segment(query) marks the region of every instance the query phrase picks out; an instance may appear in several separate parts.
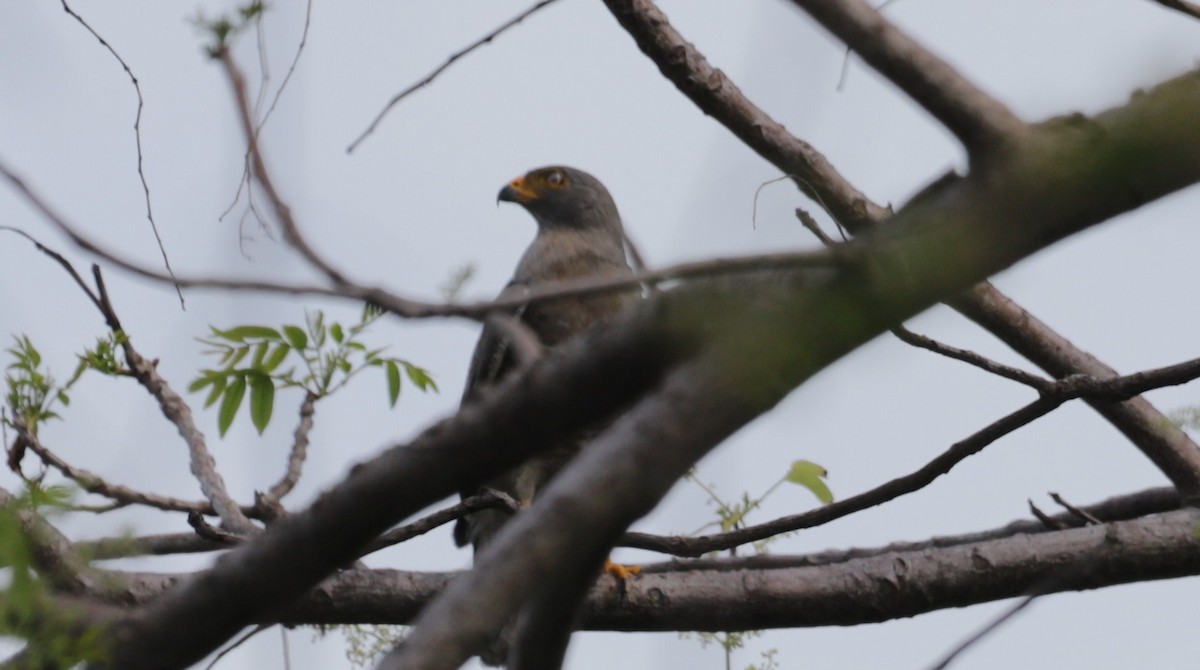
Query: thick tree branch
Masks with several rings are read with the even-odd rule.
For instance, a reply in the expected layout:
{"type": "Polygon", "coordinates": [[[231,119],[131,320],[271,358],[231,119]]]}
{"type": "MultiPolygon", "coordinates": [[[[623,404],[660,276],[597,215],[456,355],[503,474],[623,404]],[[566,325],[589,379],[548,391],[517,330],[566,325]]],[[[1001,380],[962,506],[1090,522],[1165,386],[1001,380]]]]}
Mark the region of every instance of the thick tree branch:
{"type": "MultiPolygon", "coordinates": [[[[897,542],[885,546],[832,551],[806,555],[772,555],[663,562],[645,565],[642,575],[619,585],[614,579],[601,579],[590,592],[581,626],[593,630],[689,630],[697,616],[706,616],[706,629],[719,630],[725,612],[737,609],[739,621],[752,616],[773,617],[759,606],[757,593],[747,597],[745,579],[748,574],[771,575],[771,584],[793,589],[802,582],[787,583],[801,570],[836,565],[841,573],[853,573],[857,566],[882,563],[897,556],[909,557],[919,573],[930,574],[925,565],[942,565],[951,554],[969,553],[978,547],[1005,548],[1014,558],[1024,552],[1032,574],[1045,567],[1037,548],[1063,544],[1063,530],[1084,528],[1079,518],[1065,512],[1051,518],[1063,528],[1048,528],[1038,521],[1021,520],[993,529],[956,536],[944,536],[918,542],[897,542]],[[647,575],[656,575],[656,582],[647,582],[647,575]],[[671,607],[656,610],[655,602],[671,607]]],[[[376,623],[411,624],[424,606],[463,573],[414,572],[382,569],[341,571],[263,623],[335,625],[376,623]]],[[[1186,532],[1166,536],[1156,530],[1181,504],[1176,491],[1162,487],[1115,498],[1082,508],[1105,521],[1105,525],[1090,527],[1168,544],[1182,550],[1195,540],[1187,537],[1187,511],[1179,522],[1186,532]]],[[[198,575],[112,572],[126,588],[108,594],[88,590],[85,595],[106,602],[133,605],[148,605],[182,582],[195,579],[198,575]]],[[[1170,574],[1160,565],[1135,566],[1123,574],[1114,574],[1095,587],[1200,573],[1200,561],[1194,553],[1183,565],[1172,565],[1170,574]]],[[[839,613],[860,623],[898,616],[896,608],[918,606],[900,599],[889,602],[885,611],[872,613],[875,604],[867,603],[839,613]]],[[[827,619],[832,610],[824,600],[807,600],[797,611],[809,608],[807,626],[846,623],[827,619]]],[[[1123,545],[1124,558],[1156,552],[1152,545],[1141,545],[1123,545]]],[[[987,601],[987,597],[965,603],[925,602],[926,611],[987,601]]],[[[788,627],[794,623],[776,617],[759,627],[788,627]]],[[[1092,552],[1087,548],[1064,562],[1085,562],[1092,552]]],[[[965,584],[970,574],[947,576],[965,584]]],[[[784,613],[788,620],[798,614],[784,613]]]]}

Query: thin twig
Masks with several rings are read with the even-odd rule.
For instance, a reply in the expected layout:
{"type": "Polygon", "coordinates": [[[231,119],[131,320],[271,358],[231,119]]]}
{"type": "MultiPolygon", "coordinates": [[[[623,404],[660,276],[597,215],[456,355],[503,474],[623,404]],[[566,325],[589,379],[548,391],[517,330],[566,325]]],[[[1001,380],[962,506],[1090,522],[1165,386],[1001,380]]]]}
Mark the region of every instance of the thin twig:
{"type": "Polygon", "coordinates": [[[223,47],[216,54],[230,81],[239,112],[239,116],[244,136],[250,149],[253,176],[265,193],[288,243],[312,265],[320,271],[336,285],[342,285],[347,283],[343,274],[328,263],[312,248],[301,234],[289,207],[275,188],[265,164],[258,142],[251,105],[247,94],[245,79],[228,49],[223,47]]]}
{"type": "Polygon", "coordinates": [[[506,30],[518,24],[531,15],[546,6],[552,3],[556,0],[541,0],[531,7],[486,35],[464,48],[454,53],[443,63],[423,78],[392,97],[364,131],[347,147],[347,153],[351,153],[370,135],[374,132],[382,120],[393,107],[406,97],[427,85],[458,60],[473,51],[489,43],[506,30]]]}
{"type": "Polygon", "coordinates": [[[943,670],[948,667],[953,660],[970,647],[997,629],[1003,624],[1027,607],[1039,596],[1034,594],[1025,597],[1017,604],[1013,606],[972,635],[945,656],[941,661],[930,667],[930,670],[943,670]]]}
{"type": "MultiPolygon", "coordinates": [[[[839,242],[826,234],[812,215],[802,208],[795,208],[795,214],[802,225],[814,235],[824,246],[836,246],[839,242]]],[[[846,236],[843,228],[839,224],[838,229],[843,238],[842,242],[846,241],[846,236]]]]}
{"type": "MultiPolygon", "coordinates": [[[[306,5],[304,27],[295,53],[283,80],[276,90],[270,105],[255,126],[254,137],[257,139],[273,113],[282,95],[294,73],[306,45],[311,22],[312,0],[307,0],[306,5]]],[[[260,12],[257,17],[258,40],[260,48],[260,65],[262,72],[260,94],[254,105],[254,117],[258,119],[258,114],[269,77],[265,50],[262,46],[264,41],[264,34],[261,27],[265,12],[260,12]]],[[[244,170],[233,200],[228,207],[218,218],[223,219],[233,208],[239,200],[243,188],[248,185],[250,180],[251,149],[248,145],[243,160],[244,170]]]]}
{"type": "Polygon", "coordinates": [[[363,552],[363,556],[406,541],[429,532],[438,527],[474,512],[486,509],[499,509],[512,514],[520,511],[520,505],[510,496],[502,492],[490,489],[485,489],[479,493],[467,498],[456,504],[433,513],[412,523],[385,532],[363,552]]]}
{"type": "MultiPolygon", "coordinates": [[[[141,130],[140,125],[144,103],[139,81],[130,67],[114,48],[89,25],[81,16],[71,9],[65,0],[60,0],[64,11],[71,16],[105,47],[118,62],[127,74],[135,90],[138,101],[134,125],[137,160],[137,169],[144,195],[146,215],[162,257],[168,275],[174,276],[165,247],[157,227],[151,208],[151,196],[144,170],[141,130]]],[[[182,308],[186,308],[181,286],[175,282],[175,288],[182,308]]]]}
{"type": "Polygon", "coordinates": [[[256,626],[235,641],[231,643],[217,653],[209,664],[205,666],[205,670],[213,670],[219,661],[228,654],[244,644],[256,635],[274,626],[274,624],[261,624],[256,626]]]}
{"type": "Polygon", "coordinates": [[[866,62],[886,77],[948,128],[964,144],[972,158],[977,160],[1014,142],[1026,132],[1026,125],[1001,103],[984,92],[944,61],[892,24],[864,0],[792,0],[828,30],[861,55],[866,62]]]}
{"type": "Polygon", "coordinates": [[[1074,506],[1067,502],[1056,492],[1051,492],[1050,495],[1052,499],[1070,513],[1075,516],[1091,524],[1098,524],[1102,523],[1099,519],[1084,510],[1074,506]]]}
{"type": "Polygon", "coordinates": [[[896,337],[908,344],[957,360],[964,362],[993,374],[1018,382],[1041,392],[1049,391],[1056,384],[1052,380],[994,361],[972,351],[954,347],[913,332],[902,326],[896,326],[891,331],[896,337]]]}

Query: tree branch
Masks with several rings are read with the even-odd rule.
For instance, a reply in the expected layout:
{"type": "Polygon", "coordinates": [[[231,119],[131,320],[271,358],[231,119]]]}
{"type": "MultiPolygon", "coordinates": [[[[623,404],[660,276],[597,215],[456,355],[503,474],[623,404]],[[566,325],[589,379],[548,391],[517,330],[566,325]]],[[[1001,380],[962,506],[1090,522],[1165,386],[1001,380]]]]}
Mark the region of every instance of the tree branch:
{"type": "Polygon", "coordinates": [[[247,535],[258,530],[243,513],[239,505],[229,496],[222,477],[216,468],[215,460],[207,448],[204,436],[195,423],[189,406],[157,372],[157,361],[148,361],[135,349],[130,338],[121,325],[106,289],[99,266],[93,264],[92,268],[101,310],[111,330],[123,336],[119,340],[127,363],[134,377],[158,403],[163,416],[175,426],[188,448],[192,473],[198,480],[202,493],[210,502],[227,530],[247,535]]]}
{"type": "Polygon", "coordinates": [[[389,100],[368,126],[346,149],[347,153],[352,153],[367,137],[373,133],[391,109],[406,97],[429,84],[458,60],[475,50],[490,43],[502,33],[523,21],[523,20],[556,0],[541,0],[532,6],[466,47],[450,55],[447,60],[423,78],[398,93],[389,100]]]}
{"type": "Polygon", "coordinates": [[[300,478],[302,467],[306,457],[309,440],[309,434],[313,426],[313,418],[315,410],[315,403],[318,397],[309,390],[300,406],[299,415],[300,419],[294,432],[293,443],[284,475],[264,494],[267,504],[278,504],[280,500],[292,490],[300,478]]]}
{"type": "Polygon", "coordinates": [[[289,207],[276,190],[267,170],[259,147],[252,107],[247,94],[245,80],[227,47],[222,47],[214,54],[223,66],[230,82],[239,111],[239,118],[252,162],[252,172],[255,179],[263,189],[287,241],[295,249],[315,268],[319,270],[337,286],[347,283],[343,274],[328,263],[309,245],[301,233],[289,207]]]}
{"type": "Polygon", "coordinates": [[[889,501],[924,488],[963,460],[979,452],[994,441],[1056,409],[1067,400],[1041,398],[998,420],[958,443],[919,469],[863,493],[799,514],[780,518],[769,522],[715,535],[691,537],[680,536],[660,537],[631,533],[624,536],[621,545],[694,558],[710,552],[729,549],[787,532],[818,526],[889,501]]]}

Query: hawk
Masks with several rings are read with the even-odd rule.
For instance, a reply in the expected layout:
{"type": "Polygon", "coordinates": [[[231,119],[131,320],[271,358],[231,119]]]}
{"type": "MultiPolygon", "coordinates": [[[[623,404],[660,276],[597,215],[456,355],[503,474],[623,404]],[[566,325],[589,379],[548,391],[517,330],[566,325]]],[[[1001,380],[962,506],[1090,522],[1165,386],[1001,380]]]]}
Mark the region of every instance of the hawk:
{"type": "MultiPolygon", "coordinates": [[[[513,277],[500,294],[501,299],[519,297],[533,287],[553,281],[595,277],[630,277],[633,273],[626,260],[623,227],[615,203],[601,182],[586,172],[569,167],[555,166],[538,168],[512,180],[499,192],[498,201],[517,203],[532,215],[537,224],[537,235],[519,260],[513,277]]],[[[616,315],[637,297],[636,290],[542,301],[522,307],[514,314],[537,338],[542,347],[552,348],[585,330],[616,315]]],[[[582,435],[555,447],[484,483],[485,487],[506,493],[523,506],[528,506],[539,491],[587,441],[588,435],[582,435]]],[[[499,329],[486,324],[473,354],[462,403],[469,403],[517,367],[513,345],[499,329]]],[[[478,554],[510,516],[501,510],[483,510],[459,519],[453,533],[459,547],[470,542],[478,554]]],[[[463,491],[464,498],[476,491],[463,491]]]]}

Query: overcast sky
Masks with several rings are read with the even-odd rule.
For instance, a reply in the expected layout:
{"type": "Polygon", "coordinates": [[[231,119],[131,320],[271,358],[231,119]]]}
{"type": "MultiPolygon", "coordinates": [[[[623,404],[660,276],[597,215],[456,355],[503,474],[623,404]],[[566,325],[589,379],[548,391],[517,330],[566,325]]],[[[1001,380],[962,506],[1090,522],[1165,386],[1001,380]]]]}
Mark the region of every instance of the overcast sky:
{"type": "MultiPolygon", "coordinates": [[[[307,45],[262,139],[273,177],[314,247],[355,279],[431,301],[457,267],[475,266],[466,297],[489,298],[503,285],[535,229],[527,213],[494,200],[505,181],[536,166],[559,162],[589,170],[607,184],[650,265],[817,246],[791,213],[799,206],[830,222],[786,181],[757,189],[780,174],[701,113],[667,83],[596,0],[561,0],[455,66],[396,108],[354,154],[344,151],[392,95],[527,6],[525,0],[446,0],[439,2],[315,2],[307,45]]],[[[191,19],[225,12],[232,4],[167,1],[117,4],[79,0],[72,5],[119,51],[142,83],[142,151],[156,219],[174,269],[181,274],[303,281],[316,275],[248,218],[244,195],[222,220],[238,189],[244,149],[228,88],[191,19]]],[[[1028,390],[882,337],[822,373],[698,465],[699,476],[729,498],[765,490],[799,457],[825,465],[833,492],[843,498],[915,469],[956,441],[1032,399],[1028,390]]],[[[13,3],[0,11],[0,159],[96,241],[150,266],[160,263],[136,171],[135,92],[114,59],[54,2],[13,3]]],[[[839,92],[845,49],[786,1],[662,0],[673,23],[753,100],[817,149],[873,200],[896,205],[964,159],[950,135],[854,57],[839,92]]],[[[1134,91],[1194,67],[1200,59],[1200,23],[1144,0],[902,0],[886,8],[889,16],[1029,121],[1119,105],[1134,91]]],[[[1200,190],[1194,187],[1057,245],[994,279],[1001,289],[1082,347],[1125,373],[1199,356],[1197,300],[1200,190]]],[[[1081,504],[1166,483],[1143,456],[1089,409],[1074,403],[998,442],[922,492],[772,545],[775,553],[802,553],[987,529],[1027,516],[1027,498],[1049,508],[1048,490],[1081,504]]],[[[1200,582],[1187,579],[1047,597],[964,656],[958,667],[1182,667],[1200,657],[1194,617],[1200,582]]],[[[466,321],[402,322],[392,318],[371,331],[368,342],[429,368],[442,392],[425,396],[407,387],[395,411],[388,411],[383,378],[366,373],[354,386],[320,403],[305,479],[286,504],[296,510],[356,464],[454,411],[478,327],[466,321]]],[[[176,432],[135,384],[92,376],[79,383],[65,421],[45,427],[44,440],[75,464],[134,487],[191,498],[200,495],[176,432]]],[[[182,312],[173,290],[112,269],[107,275],[115,304],[134,343],[180,391],[208,363],[195,339],[213,325],[298,323],[309,308],[349,321],[359,312],[355,304],[190,290],[182,312]]],[[[924,668],[1010,604],[995,603],[876,626],[770,632],[734,656],[734,667],[745,667],[770,647],[784,668],[924,668]]],[[[0,233],[0,336],[28,333],[59,379],[70,376],[76,353],[103,333],[103,322],[61,269],[16,235],[0,233]]],[[[217,437],[215,411],[197,415],[233,495],[247,501],[280,474],[300,394],[279,393],[274,422],[260,438],[242,415],[224,440],[217,437]]],[[[566,664],[573,669],[724,668],[722,654],[671,634],[580,634],[566,664]]],[[[448,527],[368,559],[370,566],[439,570],[468,567],[470,552],[453,548],[448,527]]],[[[263,25],[270,91],[280,85],[305,24],[303,2],[274,2],[263,25]]],[[[910,322],[912,329],[1017,365],[1022,362],[992,338],[943,307],[910,322]]],[[[684,482],[638,529],[664,533],[689,533],[714,517],[699,487],[684,482]]],[[[183,516],[131,511],[62,522],[74,537],[186,530],[183,516]]],[[[0,225],[17,226],[66,254],[82,271],[90,261],[6,186],[0,186],[0,225]]],[[[338,637],[315,644],[300,630],[289,633],[292,669],[347,667],[338,637]]],[[[227,669],[284,667],[279,635],[272,630],[220,662],[227,669]]],[[[750,520],[759,521],[811,508],[816,502],[803,488],[782,488],[750,520]]],[[[1200,402],[1194,385],[1150,394],[1164,411],[1200,402]]],[[[119,562],[140,569],[194,569],[212,557],[119,562]]],[[[259,71],[253,33],[238,39],[237,58],[252,76],[259,71]]]]}

